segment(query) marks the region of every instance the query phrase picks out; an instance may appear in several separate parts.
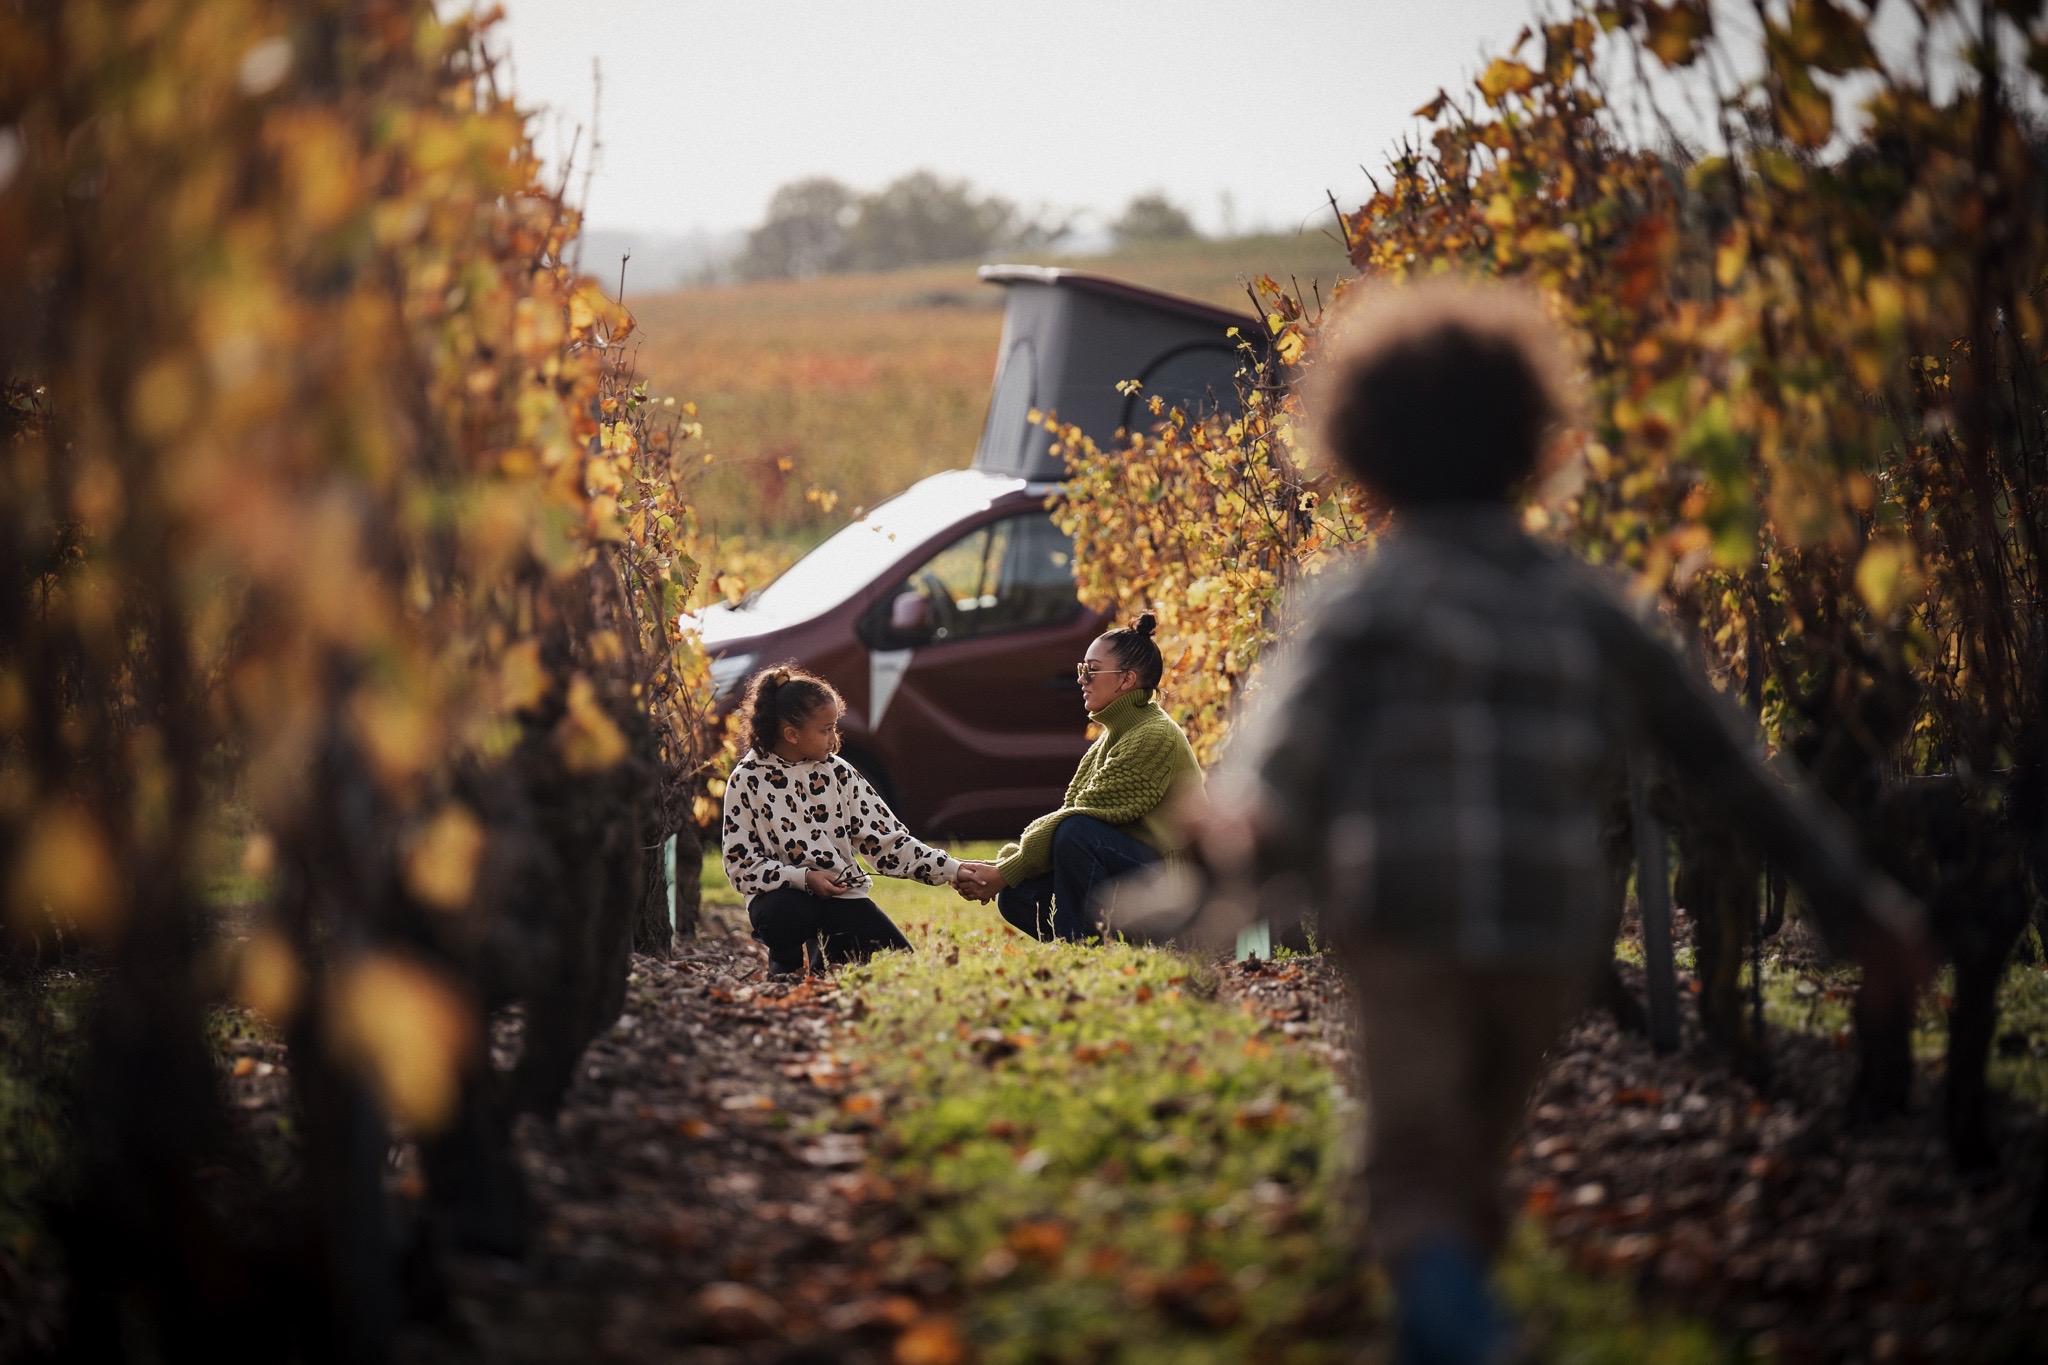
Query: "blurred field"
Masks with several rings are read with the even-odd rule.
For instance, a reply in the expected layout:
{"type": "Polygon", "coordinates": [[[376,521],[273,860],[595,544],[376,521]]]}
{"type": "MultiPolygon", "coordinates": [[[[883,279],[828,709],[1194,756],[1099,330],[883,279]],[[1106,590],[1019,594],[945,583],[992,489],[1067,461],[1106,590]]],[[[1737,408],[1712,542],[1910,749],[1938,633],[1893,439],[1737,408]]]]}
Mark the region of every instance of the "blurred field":
{"type": "MultiPolygon", "coordinates": [[[[635,295],[628,272],[628,302],[643,328],[639,366],[655,393],[696,401],[713,459],[696,500],[706,524],[723,533],[745,533],[807,544],[927,474],[968,463],[980,432],[999,339],[1003,290],[977,281],[974,262],[886,273],[836,276],[635,295]],[[805,499],[813,487],[841,495],[834,507],[805,499]]],[[[1345,270],[1343,254],[1335,239],[1318,229],[1299,234],[1162,244],[1092,259],[1022,254],[1014,260],[1089,269],[1250,311],[1243,281],[1261,273],[1327,284],[1345,270]]],[[[602,277],[616,267],[587,261],[602,277]]]]}

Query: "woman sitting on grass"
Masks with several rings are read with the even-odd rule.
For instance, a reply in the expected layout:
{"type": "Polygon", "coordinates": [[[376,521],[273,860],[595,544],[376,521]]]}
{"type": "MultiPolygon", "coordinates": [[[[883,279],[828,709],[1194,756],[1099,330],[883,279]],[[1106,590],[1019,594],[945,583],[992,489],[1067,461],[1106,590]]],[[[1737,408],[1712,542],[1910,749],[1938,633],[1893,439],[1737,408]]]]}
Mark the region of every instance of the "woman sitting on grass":
{"type": "Polygon", "coordinates": [[[818,966],[816,942],[822,937],[824,961],[835,963],[861,959],[880,949],[911,949],[909,941],[867,894],[872,883],[855,854],[882,875],[911,878],[937,887],[954,883],[963,864],[913,837],[860,773],[837,755],[843,701],[827,681],[788,667],[761,671],[751,681],[743,705],[751,748],[734,766],[725,791],[722,854],[727,878],[746,901],[754,937],[768,948],[771,973],[798,973],[818,966]]]}
{"type": "Polygon", "coordinates": [[[996,863],[971,865],[959,878],[960,894],[980,901],[996,898],[1001,915],[1014,926],[1041,939],[1084,940],[1100,932],[1091,901],[1106,881],[1158,860],[1175,845],[1177,835],[1168,816],[1168,798],[1190,782],[1200,784],[1200,768],[1184,732],[1153,700],[1164,670],[1154,637],[1156,618],[1147,611],[1131,626],[1109,631],[1092,642],[1078,668],[1084,706],[1103,731],[1082,758],[1060,809],[1032,821],[1018,843],[1006,846],[996,863]]]}

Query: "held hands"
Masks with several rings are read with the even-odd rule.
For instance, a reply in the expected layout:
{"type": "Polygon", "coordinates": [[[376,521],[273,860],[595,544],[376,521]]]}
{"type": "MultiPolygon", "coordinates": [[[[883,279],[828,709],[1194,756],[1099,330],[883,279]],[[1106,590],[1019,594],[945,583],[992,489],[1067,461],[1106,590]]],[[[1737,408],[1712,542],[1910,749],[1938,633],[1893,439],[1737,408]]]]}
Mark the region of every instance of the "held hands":
{"type": "Polygon", "coordinates": [[[962,861],[953,886],[963,898],[982,903],[992,900],[1007,885],[993,863],[962,861]]]}
{"type": "Polygon", "coordinates": [[[817,869],[806,870],[804,878],[804,888],[810,895],[829,898],[843,894],[849,887],[833,873],[817,869]]]}

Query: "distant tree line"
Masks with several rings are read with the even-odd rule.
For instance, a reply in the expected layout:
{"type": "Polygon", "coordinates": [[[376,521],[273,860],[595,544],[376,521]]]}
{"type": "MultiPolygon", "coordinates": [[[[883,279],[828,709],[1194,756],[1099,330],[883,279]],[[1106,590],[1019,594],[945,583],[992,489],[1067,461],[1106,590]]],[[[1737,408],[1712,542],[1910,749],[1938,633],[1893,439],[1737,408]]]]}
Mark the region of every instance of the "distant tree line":
{"type": "MultiPolygon", "coordinates": [[[[1043,208],[1030,212],[999,196],[979,194],[970,182],[919,169],[872,193],[861,193],[829,176],[813,176],[785,184],[771,196],[762,224],[750,231],[737,270],[748,279],[793,278],[849,271],[880,270],[979,257],[999,250],[1041,250],[1064,243],[1076,230],[1079,213],[1043,208]]],[[[1168,240],[1198,235],[1189,215],[1159,191],[1135,197],[1110,227],[1117,242],[1168,240]]]]}

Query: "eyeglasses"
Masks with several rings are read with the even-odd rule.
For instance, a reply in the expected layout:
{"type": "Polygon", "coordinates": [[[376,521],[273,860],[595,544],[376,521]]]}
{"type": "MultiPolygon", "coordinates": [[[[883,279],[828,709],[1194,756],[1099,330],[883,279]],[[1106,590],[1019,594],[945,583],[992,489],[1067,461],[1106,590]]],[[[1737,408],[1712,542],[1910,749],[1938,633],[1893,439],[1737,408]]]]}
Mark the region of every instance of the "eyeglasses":
{"type": "Polygon", "coordinates": [[[1086,661],[1076,664],[1076,674],[1078,681],[1084,685],[1088,683],[1096,674],[1104,672],[1118,673],[1135,672],[1131,669],[1118,669],[1106,670],[1086,661]]]}

